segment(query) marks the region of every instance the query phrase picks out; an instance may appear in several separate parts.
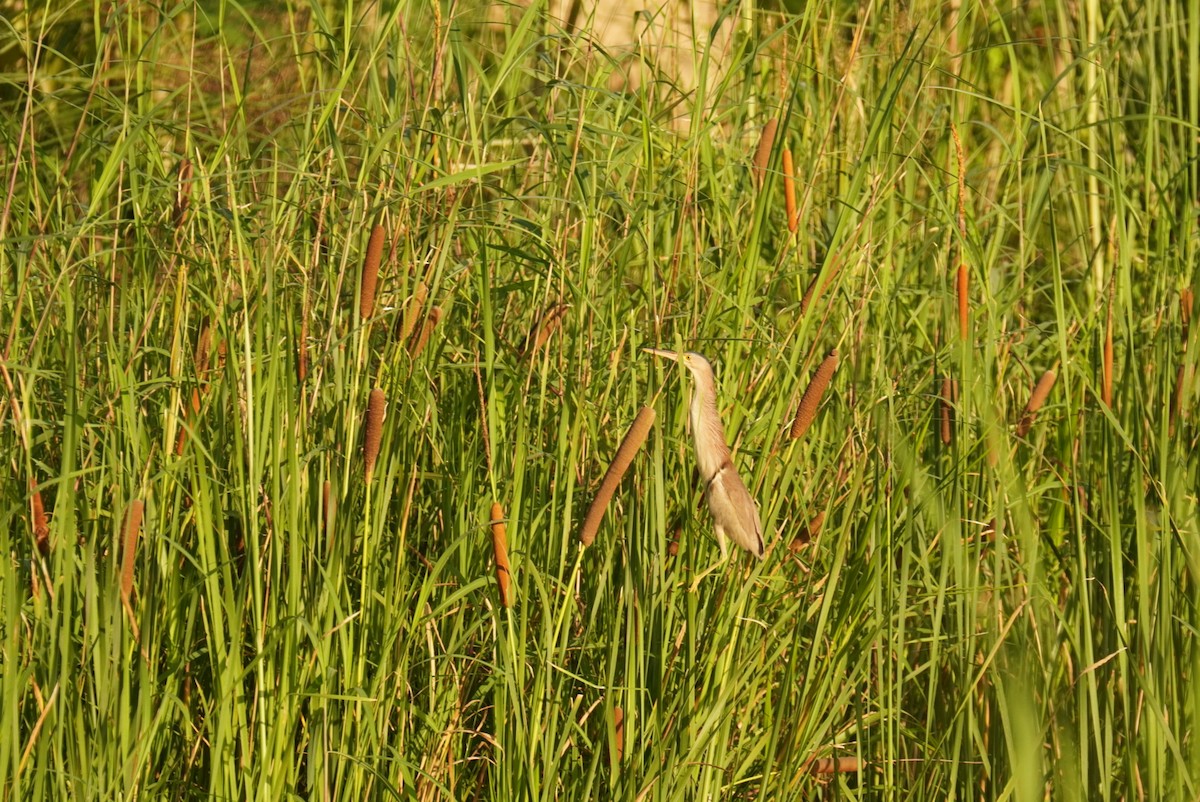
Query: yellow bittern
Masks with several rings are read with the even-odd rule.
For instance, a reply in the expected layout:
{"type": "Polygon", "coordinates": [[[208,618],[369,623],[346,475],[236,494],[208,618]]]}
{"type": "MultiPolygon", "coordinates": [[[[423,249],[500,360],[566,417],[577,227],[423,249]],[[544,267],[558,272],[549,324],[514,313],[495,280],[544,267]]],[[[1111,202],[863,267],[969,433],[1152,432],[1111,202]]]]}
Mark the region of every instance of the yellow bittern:
{"type": "Polygon", "coordinates": [[[690,371],[695,381],[690,403],[690,422],[695,445],[697,466],[704,485],[707,504],[714,520],[715,533],[723,561],[727,555],[727,538],[760,559],[764,553],[761,522],[755,502],[732,462],[717,404],[715,379],[710,363],[699,353],[646,348],[646,352],[676,360],[690,371]]]}

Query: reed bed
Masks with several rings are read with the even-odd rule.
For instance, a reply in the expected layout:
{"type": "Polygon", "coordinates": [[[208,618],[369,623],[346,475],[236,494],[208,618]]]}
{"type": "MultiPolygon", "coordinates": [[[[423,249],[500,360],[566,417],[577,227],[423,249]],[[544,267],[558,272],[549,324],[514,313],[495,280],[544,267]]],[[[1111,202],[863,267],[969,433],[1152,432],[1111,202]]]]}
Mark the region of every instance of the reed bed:
{"type": "Polygon", "coordinates": [[[399,1],[385,5],[259,3],[216,24],[136,3],[0,3],[1,118],[0,279],[0,451],[15,481],[0,484],[0,802],[9,799],[770,799],[1194,800],[1200,784],[1200,713],[1187,682],[1197,662],[1195,340],[1197,145],[1179,75],[1200,25],[1200,9],[1153,0],[1126,8],[1062,3],[1002,19],[975,4],[742,5],[666,55],[647,35],[627,59],[582,15],[568,31],[541,6],[511,11],[399,1]],[[685,531],[708,528],[682,393],[658,404],[656,375],[623,359],[641,343],[695,343],[724,367],[717,405],[773,548],[761,562],[738,555],[714,567],[685,531]],[[787,439],[832,344],[848,364],[830,377],[801,449],[787,439]],[[664,430],[607,464],[646,404],[664,430]],[[1058,383],[1029,416],[1028,393],[1048,366],[1058,383]],[[212,339],[203,358],[195,323],[209,319],[212,339]],[[496,524],[512,574],[497,572],[496,524]]]}

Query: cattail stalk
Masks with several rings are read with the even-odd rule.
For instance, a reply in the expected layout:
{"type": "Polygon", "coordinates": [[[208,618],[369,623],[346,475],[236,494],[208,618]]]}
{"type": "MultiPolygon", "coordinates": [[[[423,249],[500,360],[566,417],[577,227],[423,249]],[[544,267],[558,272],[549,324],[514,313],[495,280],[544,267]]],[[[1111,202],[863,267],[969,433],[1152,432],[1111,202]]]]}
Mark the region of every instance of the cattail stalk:
{"type": "Polygon", "coordinates": [[[1057,376],[1056,372],[1053,368],[1047,370],[1041,377],[1035,386],[1018,424],[1016,433],[1020,437],[1024,437],[1032,426],[1040,409],[1048,397],[1055,383],[1057,376]]]}
{"type": "Polygon", "coordinates": [[[837,350],[833,348],[822,362],[810,382],[803,395],[790,432],[790,439],[798,439],[805,433],[814,420],[823,396],[838,365],[838,357],[837,350]]]}
{"type": "Polygon", "coordinates": [[[754,158],[754,171],[757,183],[761,186],[764,180],[769,162],[778,123],[777,118],[771,118],[763,127],[754,158]]]}
{"type": "Polygon", "coordinates": [[[429,311],[419,333],[410,343],[410,354],[412,359],[416,359],[424,350],[434,329],[440,321],[444,312],[440,306],[434,306],[429,311]]]}
{"type": "Polygon", "coordinates": [[[31,507],[33,532],[37,549],[43,556],[47,556],[50,550],[49,543],[49,528],[41,494],[36,481],[32,478],[30,482],[31,494],[31,507]]]}
{"type": "Polygon", "coordinates": [[[579,537],[584,546],[590,546],[594,541],[608,503],[636,454],[646,440],[655,418],[655,411],[647,405],[641,409],[627,432],[616,453],[587,512],[579,537]]]}
{"type": "Polygon", "coordinates": [[[364,454],[366,483],[370,484],[376,464],[382,436],[382,427],[386,406],[386,398],[382,389],[376,388],[370,392],[365,424],[364,454]]]}
{"type": "Polygon", "coordinates": [[[144,502],[140,499],[134,499],[131,504],[127,516],[122,552],[121,593],[124,603],[129,607],[133,584],[136,553],[144,509],[144,502]]]}
{"type": "Polygon", "coordinates": [[[793,234],[798,230],[798,218],[795,189],[794,170],[792,153],[789,147],[785,147],[782,156],[783,162],[782,166],[788,230],[793,234]]]}
{"type": "Polygon", "coordinates": [[[492,543],[500,604],[506,608],[511,607],[510,582],[510,566],[507,553],[506,526],[504,519],[504,513],[502,505],[494,502],[491,508],[491,527],[492,543]]]}
{"type": "Polygon", "coordinates": [[[384,244],[384,230],[382,225],[376,224],[373,228],[370,236],[362,270],[360,290],[360,319],[364,321],[368,320],[373,316],[378,275],[381,262],[384,244]]]}

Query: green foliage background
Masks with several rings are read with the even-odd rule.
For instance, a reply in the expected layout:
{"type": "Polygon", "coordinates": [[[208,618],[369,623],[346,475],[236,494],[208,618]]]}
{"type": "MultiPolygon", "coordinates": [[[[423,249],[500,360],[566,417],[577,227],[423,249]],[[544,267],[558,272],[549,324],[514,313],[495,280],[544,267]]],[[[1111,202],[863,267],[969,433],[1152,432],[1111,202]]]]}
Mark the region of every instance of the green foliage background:
{"type": "Polygon", "coordinates": [[[1200,14],[1182,3],[845,3],[724,9],[718,49],[699,31],[691,87],[664,69],[649,42],[627,53],[601,47],[587,20],[565,31],[540,4],[494,9],[467,3],[6,3],[0,30],[0,453],[13,478],[0,486],[0,798],[811,799],[1196,799],[1200,548],[1195,369],[1200,336],[1187,322],[1196,277],[1200,14]],[[726,427],[769,534],[762,564],[742,557],[694,583],[717,554],[692,470],[684,375],[641,354],[643,345],[700,350],[716,363],[726,427]],[[624,431],[644,404],[659,417],[591,548],[578,546],[578,524],[624,431]],[[815,425],[798,441],[786,436],[809,376],[833,347],[842,359],[815,425]],[[489,529],[492,502],[505,509],[515,603],[499,607],[489,529]],[[377,386],[388,396],[379,463],[366,483],[362,450],[366,397],[377,386]],[[374,314],[360,316],[361,264],[375,223],[387,236],[374,314]],[[1058,382],[1024,436],[1016,428],[1035,381],[1052,368],[1058,382]],[[796,160],[797,234],[789,234],[781,170],[784,144],[796,160]],[[773,117],[780,129],[761,184],[751,166],[761,129],[773,117]],[[959,335],[958,266],[969,278],[968,336],[959,335]],[[854,758],[848,774],[815,774],[817,759],[854,758]],[[1103,402],[1107,341],[1113,354],[1111,403],[1103,402]],[[135,500],[145,504],[137,539],[127,534],[135,500]]]}

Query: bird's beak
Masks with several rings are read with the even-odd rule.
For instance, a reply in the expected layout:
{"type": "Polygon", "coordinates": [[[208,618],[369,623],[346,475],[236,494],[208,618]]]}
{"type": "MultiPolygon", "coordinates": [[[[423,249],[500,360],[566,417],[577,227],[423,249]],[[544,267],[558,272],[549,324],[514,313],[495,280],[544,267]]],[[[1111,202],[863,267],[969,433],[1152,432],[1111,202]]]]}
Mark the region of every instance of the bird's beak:
{"type": "Polygon", "coordinates": [[[647,348],[642,348],[644,352],[672,359],[678,361],[679,356],[678,352],[663,349],[647,348]]]}

